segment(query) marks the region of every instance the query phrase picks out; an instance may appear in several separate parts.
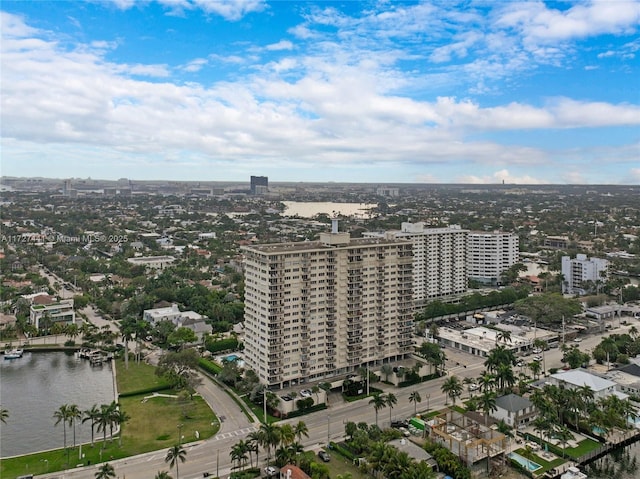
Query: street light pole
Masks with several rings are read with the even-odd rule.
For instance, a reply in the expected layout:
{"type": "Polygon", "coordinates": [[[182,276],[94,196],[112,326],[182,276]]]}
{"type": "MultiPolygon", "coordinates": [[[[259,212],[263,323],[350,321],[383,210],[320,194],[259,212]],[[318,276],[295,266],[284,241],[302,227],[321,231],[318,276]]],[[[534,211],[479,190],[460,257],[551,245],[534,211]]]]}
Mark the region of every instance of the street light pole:
{"type": "Polygon", "coordinates": [[[429,406],[430,394],[428,394],[426,395],[427,403],[427,411],[429,411],[429,406]]]}
{"type": "Polygon", "coordinates": [[[181,445],[181,441],[182,437],[181,431],[183,427],[183,424],[178,424],[178,426],[177,426],[179,434],[178,439],[178,444],[181,445]]]}
{"type": "Polygon", "coordinates": [[[327,444],[331,443],[330,442],[330,419],[331,419],[330,415],[327,415],[327,444]]]}

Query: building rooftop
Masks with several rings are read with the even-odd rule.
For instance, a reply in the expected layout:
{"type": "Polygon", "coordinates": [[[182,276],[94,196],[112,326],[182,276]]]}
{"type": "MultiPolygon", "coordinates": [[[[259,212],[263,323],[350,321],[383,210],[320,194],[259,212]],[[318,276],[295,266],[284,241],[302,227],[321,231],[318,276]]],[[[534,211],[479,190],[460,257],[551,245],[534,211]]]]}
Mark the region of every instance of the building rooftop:
{"type": "Polygon", "coordinates": [[[496,406],[502,409],[512,412],[516,412],[530,407],[534,404],[530,400],[521,396],[514,394],[507,394],[509,395],[502,396],[496,399],[496,406]]]}
{"type": "MultiPolygon", "coordinates": [[[[331,245],[321,241],[306,241],[302,242],[279,243],[267,244],[258,244],[245,247],[246,249],[255,250],[266,253],[277,253],[291,251],[331,250],[335,248],[331,245]]],[[[407,240],[401,240],[381,238],[351,238],[339,246],[355,247],[386,244],[393,245],[407,240]]]]}
{"type": "Polygon", "coordinates": [[[595,392],[602,391],[611,387],[615,387],[616,383],[592,374],[582,369],[575,369],[552,374],[551,377],[557,380],[580,387],[587,386],[595,392]]]}

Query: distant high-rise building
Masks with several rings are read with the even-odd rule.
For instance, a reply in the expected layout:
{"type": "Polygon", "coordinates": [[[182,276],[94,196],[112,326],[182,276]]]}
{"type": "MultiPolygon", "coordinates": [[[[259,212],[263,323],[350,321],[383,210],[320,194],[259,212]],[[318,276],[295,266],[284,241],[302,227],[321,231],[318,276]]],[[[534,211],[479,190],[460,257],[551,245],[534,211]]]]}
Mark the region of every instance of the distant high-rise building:
{"type": "Polygon", "coordinates": [[[468,245],[467,250],[467,270],[468,278],[486,284],[495,285],[500,282],[503,272],[515,264],[519,261],[519,240],[518,236],[512,233],[496,232],[469,232],[467,241],[468,245]]]}
{"type": "Polygon", "coordinates": [[[413,247],[413,292],[415,308],[420,308],[427,302],[465,293],[467,289],[467,238],[468,230],[461,229],[457,224],[446,228],[425,228],[424,223],[406,223],[401,224],[401,230],[364,233],[365,237],[391,238],[411,240],[413,247]]]}
{"type": "Polygon", "coordinates": [[[63,185],[63,196],[70,196],[71,194],[72,186],[71,179],[65,179],[63,185]]]}
{"type": "Polygon", "coordinates": [[[268,177],[264,176],[251,176],[250,181],[250,189],[252,195],[260,195],[268,193],[268,177]]]}
{"type": "Polygon", "coordinates": [[[575,259],[571,259],[568,255],[561,258],[561,272],[563,276],[562,292],[566,294],[585,294],[593,289],[597,289],[597,284],[605,279],[607,274],[609,262],[605,259],[597,258],[590,258],[583,254],[577,254],[575,259]]]}
{"type": "Polygon", "coordinates": [[[259,245],[244,247],[245,287],[245,361],[247,366],[255,371],[263,384],[280,388],[311,381],[317,381],[354,371],[361,366],[371,366],[405,358],[413,351],[411,336],[413,324],[412,289],[412,245],[410,241],[388,238],[366,238],[352,239],[348,233],[339,233],[335,220],[331,233],[321,233],[319,241],[259,245]]]}

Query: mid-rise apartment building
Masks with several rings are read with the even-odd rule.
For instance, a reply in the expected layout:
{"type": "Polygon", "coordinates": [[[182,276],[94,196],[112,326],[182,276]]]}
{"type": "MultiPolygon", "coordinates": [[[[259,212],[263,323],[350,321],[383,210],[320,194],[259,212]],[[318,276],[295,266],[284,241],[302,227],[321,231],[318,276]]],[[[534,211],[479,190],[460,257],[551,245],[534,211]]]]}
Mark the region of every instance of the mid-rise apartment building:
{"type": "Polygon", "coordinates": [[[73,324],[75,323],[74,299],[59,299],[46,295],[42,295],[35,297],[30,307],[30,315],[29,322],[38,329],[47,329],[57,323],[62,325],[73,324]]]}
{"type": "Polygon", "coordinates": [[[512,233],[498,232],[475,232],[471,231],[468,235],[467,258],[467,270],[468,278],[486,284],[495,285],[500,282],[500,279],[504,271],[515,264],[519,261],[519,239],[517,235],[512,233]]]}
{"type": "Polygon", "coordinates": [[[322,233],[318,241],[257,245],[244,247],[245,285],[245,364],[256,372],[262,383],[272,387],[283,388],[300,383],[323,380],[353,371],[362,366],[371,366],[406,358],[413,349],[411,337],[413,326],[412,287],[412,245],[411,241],[389,238],[364,238],[352,239],[348,233],[339,233],[335,220],[331,233],[322,233]]]}
{"type": "Polygon", "coordinates": [[[403,239],[411,241],[413,246],[413,285],[414,305],[418,308],[431,301],[465,293],[467,289],[467,238],[468,230],[462,229],[456,225],[445,228],[425,228],[424,222],[414,223],[404,222],[401,226],[401,230],[365,233],[364,236],[370,238],[386,238],[403,239]]]}
{"type": "Polygon", "coordinates": [[[608,260],[600,258],[590,258],[583,254],[577,254],[575,260],[566,255],[561,258],[561,270],[563,277],[562,292],[566,294],[586,294],[590,288],[588,281],[595,285],[602,281],[606,277],[608,269],[608,260]]]}

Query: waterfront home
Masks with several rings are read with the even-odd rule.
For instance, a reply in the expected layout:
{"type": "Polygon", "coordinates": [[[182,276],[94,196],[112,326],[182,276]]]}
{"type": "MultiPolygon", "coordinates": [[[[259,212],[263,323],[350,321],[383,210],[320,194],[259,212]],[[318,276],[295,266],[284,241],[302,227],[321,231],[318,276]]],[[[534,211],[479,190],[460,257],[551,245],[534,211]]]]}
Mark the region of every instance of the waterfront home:
{"type": "Polygon", "coordinates": [[[624,400],[628,395],[618,391],[618,387],[615,382],[593,374],[583,369],[575,369],[556,373],[549,376],[548,381],[555,385],[572,389],[588,386],[593,391],[595,400],[615,394],[624,400]]]}
{"type": "Polygon", "coordinates": [[[515,394],[508,394],[495,399],[496,409],[490,416],[498,420],[502,420],[508,425],[517,429],[522,426],[525,426],[537,416],[537,412],[535,407],[529,399],[515,394]]]}

